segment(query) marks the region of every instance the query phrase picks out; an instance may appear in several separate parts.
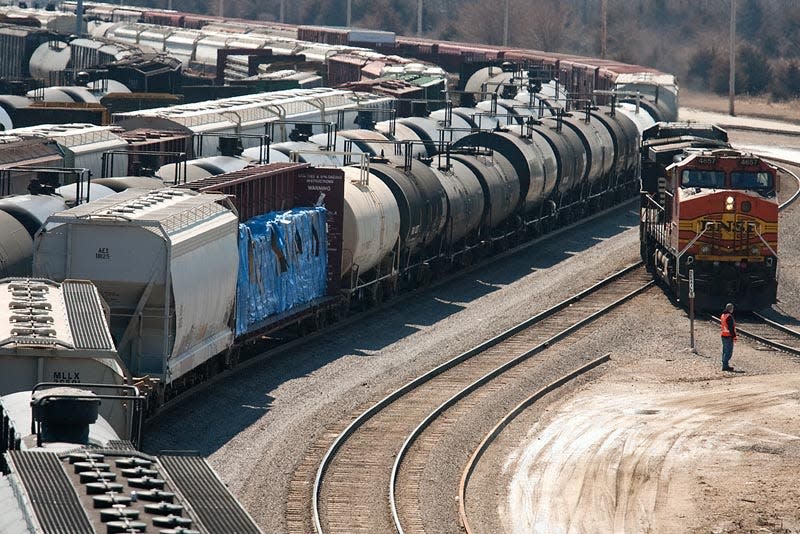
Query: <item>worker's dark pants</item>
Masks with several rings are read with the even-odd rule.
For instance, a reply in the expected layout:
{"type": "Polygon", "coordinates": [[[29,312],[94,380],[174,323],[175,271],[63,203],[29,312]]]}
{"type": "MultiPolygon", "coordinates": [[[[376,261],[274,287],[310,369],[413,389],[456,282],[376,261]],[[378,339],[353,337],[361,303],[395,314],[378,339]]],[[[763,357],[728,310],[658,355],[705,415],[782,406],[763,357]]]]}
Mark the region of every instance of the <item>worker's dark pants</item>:
{"type": "Polygon", "coordinates": [[[729,362],[732,356],[733,349],[734,345],[733,336],[721,336],[722,344],[722,367],[724,368],[729,366],[729,362]]]}

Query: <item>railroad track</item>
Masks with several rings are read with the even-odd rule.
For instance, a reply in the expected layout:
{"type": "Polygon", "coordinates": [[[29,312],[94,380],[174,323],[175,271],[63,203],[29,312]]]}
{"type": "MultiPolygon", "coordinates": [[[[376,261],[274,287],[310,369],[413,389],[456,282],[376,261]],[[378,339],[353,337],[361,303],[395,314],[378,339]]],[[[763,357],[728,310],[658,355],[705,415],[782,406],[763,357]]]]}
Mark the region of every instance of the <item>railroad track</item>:
{"type": "Polygon", "coordinates": [[[363,311],[353,313],[338,321],[316,331],[294,339],[277,343],[273,346],[263,350],[258,354],[242,360],[234,367],[209,376],[206,380],[195,385],[162,404],[152,413],[148,415],[145,425],[151,428],[158,425],[161,420],[177,409],[183,406],[196,396],[211,391],[218,383],[245,372],[249,368],[259,365],[272,358],[301,349],[303,345],[321,337],[327,336],[341,328],[358,323],[381,309],[400,305],[405,301],[414,297],[418,290],[428,289],[446,285],[457,278],[504,260],[548,240],[554,239],[579,227],[600,219],[620,210],[634,207],[638,201],[638,197],[623,201],[580,220],[565,225],[503,251],[491,255],[453,273],[438,278],[431,284],[413,291],[406,292],[363,311]]]}
{"type": "Polygon", "coordinates": [[[468,502],[468,491],[472,476],[475,471],[481,459],[507,426],[518,416],[546,395],[552,393],[576,378],[610,360],[610,353],[574,370],[542,388],[523,400],[504,416],[498,422],[486,435],[471,456],[463,470],[458,490],[459,521],[466,534],[473,534],[475,531],[470,520],[468,502]]]}
{"type": "MultiPolygon", "coordinates": [[[[637,263],[447,362],[410,382],[366,410],[335,438],[318,467],[312,493],[312,520],[317,534],[384,532],[413,533],[425,531],[426,514],[422,508],[423,474],[429,452],[457,419],[471,413],[480,400],[499,392],[510,373],[525,375],[526,367],[539,359],[531,357],[547,350],[557,342],[568,343],[571,335],[651,286],[654,282],[641,263],[637,263]]],[[[289,499],[296,511],[304,498],[296,493],[303,488],[294,488],[289,499]]],[[[452,520],[455,525],[458,519],[454,510],[452,520]]]]}
{"type": "MultiPolygon", "coordinates": [[[[785,166],[780,165],[773,163],[780,171],[792,177],[795,183],[795,192],[786,200],[779,205],[779,210],[784,210],[794,203],[800,195],[800,176],[785,166]]],[[[783,163],[788,163],[783,160],[776,160],[783,163]]],[[[775,160],[771,158],[766,158],[771,160],[774,162],[775,160]]],[[[792,165],[798,166],[797,162],[792,165]]]]}
{"type": "MultiPolygon", "coordinates": [[[[756,341],[766,347],[794,354],[800,355],[800,331],[794,329],[768,318],[760,313],[755,312],[737,317],[737,331],[743,335],[756,341]]],[[[800,178],[796,173],[785,167],[778,165],[780,171],[791,176],[796,183],[796,190],[790,197],[779,205],[779,210],[783,211],[795,202],[800,195],[800,178]]],[[[719,316],[713,314],[708,317],[719,324],[719,316]]]]}
{"type": "MultiPolygon", "coordinates": [[[[800,356],[800,331],[789,327],[766,317],[759,313],[755,312],[737,318],[736,330],[740,334],[756,341],[760,344],[771,349],[775,349],[800,356]]],[[[714,320],[719,323],[719,318],[715,316],[714,320]]]]}

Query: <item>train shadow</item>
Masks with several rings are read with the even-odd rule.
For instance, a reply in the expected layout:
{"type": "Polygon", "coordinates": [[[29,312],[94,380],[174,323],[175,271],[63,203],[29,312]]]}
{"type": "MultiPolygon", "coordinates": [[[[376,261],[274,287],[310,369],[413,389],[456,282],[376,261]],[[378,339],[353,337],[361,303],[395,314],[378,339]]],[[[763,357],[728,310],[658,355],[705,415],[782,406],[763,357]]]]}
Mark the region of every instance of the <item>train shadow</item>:
{"type": "Polygon", "coordinates": [[[615,236],[638,225],[638,209],[619,209],[600,222],[592,221],[576,225],[573,231],[568,231],[559,235],[547,236],[539,242],[529,247],[524,251],[505,260],[501,270],[491,265],[474,275],[487,284],[498,286],[507,285],[534,271],[550,268],[567,259],[591,248],[600,242],[615,236]]]}
{"type": "Polygon", "coordinates": [[[788,315],[776,305],[773,306],[764,310],[761,310],[761,314],[769,319],[786,326],[796,329],[800,326],[800,320],[794,316],[788,315]]]}
{"type": "Polygon", "coordinates": [[[320,410],[327,397],[338,398],[336,388],[353,387],[347,376],[332,363],[343,358],[362,357],[366,367],[391,345],[466,308],[470,303],[515,281],[535,270],[550,268],[567,258],[588,249],[602,241],[636,226],[638,219],[637,209],[621,209],[597,221],[586,223],[560,235],[549,237],[503,261],[482,267],[458,277],[455,281],[441,286],[418,290],[369,315],[368,319],[353,321],[341,328],[335,328],[304,345],[302,352],[283,353],[215,384],[210,393],[193,397],[187,405],[165,415],[152,425],[145,436],[143,450],[154,454],[164,450],[190,450],[207,457],[255,425],[264,430],[274,419],[286,420],[272,413],[277,410],[300,413],[320,410]],[[317,374],[316,387],[292,386],[292,380],[317,374]],[[276,404],[276,396],[283,400],[276,404]]]}

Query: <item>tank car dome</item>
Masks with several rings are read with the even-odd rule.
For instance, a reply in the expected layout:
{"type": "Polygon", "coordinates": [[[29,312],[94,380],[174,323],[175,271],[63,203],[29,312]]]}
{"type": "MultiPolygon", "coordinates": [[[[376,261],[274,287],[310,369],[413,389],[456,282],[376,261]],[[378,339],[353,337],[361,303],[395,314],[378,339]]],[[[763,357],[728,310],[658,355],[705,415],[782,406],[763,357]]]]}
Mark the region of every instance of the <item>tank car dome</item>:
{"type": "Polygon", "coordinates": [[[49,80],[51,73],[66,71],[71,58],[71,49],[67,43],[60,41],[51,41],[39,45],[33,52],[29,61],[29,69],[32,77],[42,80],[49,80]]]}
{"type": "Polygon", "coordinates": [[[288,155],[280,151],[275,149],[271,145],[267,152],[260,146],[244,149],[241,156],[247,158],[256,163],[262,158],[266,159],[268,155],[268,163],[285,162],[289,162],[291,161],[288,155]],[[267,153],[262,154],[262,150],[267,153]]]}
{"type": "MultiPolygon", "coordinates": [[[[114,194],[114,190],[104,185],[91,181],[87,188],[84,184],[84,189],[81,194],[81,199],[84,203],[88,195],[88,201],[99,199],[114,194]]],[[[78,193],[77,188],[77,184],[69,184],[56,188],[55,192],[62,197],[68,206],[74,206],[77,202],[78,193]]]]}
{"type": "Polygon", "coordinates": [[[630,103],[619,103],[617,106],[617,111],[631,119],[636,124],[640,137],[645,130],[654,125],[656,121],[645,108],[639,106],[638,111],[636,104],[630,103]]]}
{"type": "Polygon", "coordinates": [[[33,243],[32,237],[23,225],[16,218],[0,210],[0,279],[13,276],[30,276],[32,269],[33,243]]]}
{"type": "Polygon", "coordinates": [[[203,158],[187,161],[185,167],[185,176],[183,163],[172,163],[164,165],[157,170],[155,174],[166,183],[177,183],[190,182],[211,176],[223,174],[240,170],[251,164],[251,161],[247,158],[228,156],[211,156],[213,157],[203,158]]]}
{"type": "Polygon", "coordinates": [[[0,210],[12,216],[25,227],[32,238],[45,222],[48,217],[54,213],[65,210],[65,203],[63,198],[59,196],[43,195],[20,195],[11,197],[0,198],[0,210]]]}
{"type": "Polygon", "coordinates": [[[142,176],[127,176],[123,177],[102,178],[91,181],[93,185],[101,185],[107,187],[115,192],[119,192],[128,189],[159,189],[165,187],[164,183],[161,179],[142,176]]]}
{"type": "Polygon", "coordinates": [[[4,108],[0,107],[0,130],[3,131],[13,129],[13,122],[9,114],[4,108]]]}
{"type": "Polygon", "coordinates": [[[130,89],[124,84],[116,80],[110,79],[103,79],[90,82],[86,85],[91,91],[100,97],[113,93],[131,93],[130,89]]]}
{"type": "Polygon", "coordinates": [[[43,96],[43,100],[47,102],[52,102],[73,103],[75,101],[70,95],[58,88],[52,87],[47,87],[47,88],[32,90],[27,92],[26,95],[31,98],[35,98],[40,95],[43,96]]]}
{"type": "Polygon", "coordinates": [[[271,148],[281,153],[286,157],[287,161],[291,161],[292,152],[296,152],[300,162],[323,166],[341,166],[343,162],[343,157],[331,154],[318,145],[310,142],[295,142],[290,141],[271,145],[271,148]]]}
{"type": "Polygon", "coordinates": [[[9,113],[30,107],[32,101],[29,97],[14,95],[0,95],[0,106],[9,113]]]}
{"type": "Polygon", "coordinates": [[[85,86],[63,86],[54,88],[65,93],[76,102],[85,103],[99,103],[99,99],[85,86]]]}

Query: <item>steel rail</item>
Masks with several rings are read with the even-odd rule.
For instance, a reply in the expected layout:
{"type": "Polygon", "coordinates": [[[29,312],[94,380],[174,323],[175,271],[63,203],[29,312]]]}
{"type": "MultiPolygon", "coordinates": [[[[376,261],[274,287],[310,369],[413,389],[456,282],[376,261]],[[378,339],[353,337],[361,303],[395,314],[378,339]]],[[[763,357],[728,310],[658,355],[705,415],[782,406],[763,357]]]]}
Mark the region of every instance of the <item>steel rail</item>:
{"type": "MultiPolygon", "coordinates": [[[[798,338],[798,346],[791,346],[763,336],[754,332],[750,329],[744,328],[737,324],[736,329],[737,334],[741,334],[745,337],[752,339],[764,345],[795,355],[800,355],[800,333],[766,318],[760,314],[754,312],[753,314],[761,320],[767,325],[792,336],[798,338]]],[[[709,318],[716,323],[720,323],[720,318],[712,314],[709,318]]]]}
{"type": "Polygon", "coordinates": [[[413,444],[426,428],[447,409],[476,390],[515,366],[550,347],[554,343],[570,335],[636,296],[656,283],[652,280],[575,323],[488,373],[454,395],[429,414],[412,432],[407,438],[397,455],[393,466],[390,481],[390,506],[398,534],[406,534],[402,527],[397,508],[395,488],[401,463],[413,444]]]}
{"type": "Polygon", "coordinates": [[[377,311],[399,305],[416,296],[419,290],[440,287],[460,277],[476,271],[481,268],[489,266],[583,225],[618,211],[632,206],[637,199],[633,198],[620,202],[606,209],[574,222],[552,230],[499,253],[487,257],[469,266],[462,268],[451,274],[437,279],[423,288],[405,292],[366,310],[351,314],[321,329],[282,343],[259,354],[238,362],[234,367],[219,372],[173,397],[158,407],[156,411],[148,416],[145,422],[146,427],[152,426],[167,415],[201,393],[206,392],[217,384],[269,359],[289,353],[307,343],[358,322],[377,311]]]}
{"type": "MultiPolygon", "coordinates": [[[[800,194],[800,177],[795,173],[787,168],[780,165],[775,165],[779,170],[790,175],[794,178],[797,183],[797,188],[793,195],[788,199],[784,202],[779,205],[779,210],[783,210],[796,201],[800,194]]],[[[774,159],[766,157],[765,159],[771,159],[772,161],[776,161],[774,159]]],[[[800,165],[800,163],[796,163],[796,165],[800,165]]]]}
{"type": "Polygon", "coordinates": [[[753,312],[751,313],[769,325],[785,333],[800,339],[800,332],[786,326],[766,317],[758,312],[753,312]]]}
{"type": "Polygon", "coordinates": [[[457,499],[458,500],[460,525],[467,534],[474,534],[468,518],[466,507],[466,490],[473,473],[479,461],[489,447],[506,427],[521,413],[546,395],[556,390],[567,383],[610,360],[610,353],[609,353],[578,368],[549,384],[522,401],[497,422],[495,426],[489,431],[479,445],[474,451],[462,472],[457,499]]]}
{"type": "MultiPolygon", "coordinates": [[[[481,353],[538,322],[568,307],[574,303],[601,288],[606,286],[643,265],[643,262],[639,261],[617,272],[575,295],[542,312],[453,358],[405,384],[370,407],[348,425],[337,437],[327,450],[317,470],[313,486],[312,501],[312,516],[315,532],[319,534],[325,534],[322,524],[320,508],[322,481],[337,452],[351,435],[368,420],[377,413],[405,394],[442,373],[481,353]]],[[[648,286],[655,283],[651,281],[648,286]]]]}

